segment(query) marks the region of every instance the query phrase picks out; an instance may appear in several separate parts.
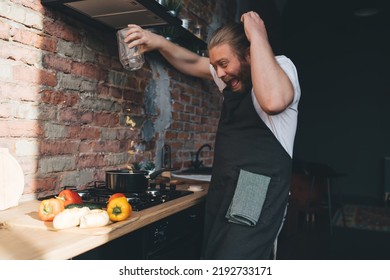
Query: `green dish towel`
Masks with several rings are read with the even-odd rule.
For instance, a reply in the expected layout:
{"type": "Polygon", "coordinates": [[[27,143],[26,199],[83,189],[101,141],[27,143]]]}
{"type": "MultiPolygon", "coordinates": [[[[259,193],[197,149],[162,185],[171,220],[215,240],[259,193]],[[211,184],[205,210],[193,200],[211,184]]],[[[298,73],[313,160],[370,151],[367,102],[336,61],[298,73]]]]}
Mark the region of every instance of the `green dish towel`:
{"type": "Polygon", "coordinates": [[[227,212],[226,217],[229,222],[255,227],[259,219],[264,203],[271,178],[267,176],[246,171],[241,169],[240,172],[236,188],[233,198],[227,212]]]}

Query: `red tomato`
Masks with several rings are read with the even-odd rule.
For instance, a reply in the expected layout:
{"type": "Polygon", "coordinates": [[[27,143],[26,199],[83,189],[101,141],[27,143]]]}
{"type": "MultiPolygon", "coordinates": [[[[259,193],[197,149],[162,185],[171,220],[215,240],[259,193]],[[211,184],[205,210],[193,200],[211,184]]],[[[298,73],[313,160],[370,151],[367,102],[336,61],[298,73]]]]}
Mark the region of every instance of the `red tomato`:
{"type": "Polygon", "coordinates": [[[82,199],[80,195],[76,192],[72,190],[68,189],[64,189],[66,190],[61,191],[57,197],[57,199],[63,200],[64,202],[64,206],[66,206],[69,204],[82,204],[82,199]]]}
{"type": "Polygon", "coordinates": [[[116,193],[112,194],[109,198],[107,203],[108,203],[115,198],[121,197],[125,197],[126,196],[122,193],[116,193]]]}
{"type": "Polygon", "coordinates": [[[39,218],[43,221],[53,221],[53,220],[56,215],[64,210],[64,201],[56,198],[52,198],[41,201],[41,202],[39,206],[38,213],[39,218]]]}

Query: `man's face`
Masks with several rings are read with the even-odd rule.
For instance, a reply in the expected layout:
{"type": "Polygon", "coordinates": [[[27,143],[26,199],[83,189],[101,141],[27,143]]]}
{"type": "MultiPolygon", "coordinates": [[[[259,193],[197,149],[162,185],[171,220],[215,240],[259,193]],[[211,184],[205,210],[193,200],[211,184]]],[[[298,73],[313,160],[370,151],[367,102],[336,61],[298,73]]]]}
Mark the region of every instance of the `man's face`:
{"type": "Polygon", "coordinates": [[[224,44],[213,47],[209,52],[210,62],[216,71],[219,78],[220,78],[226,83],[227,87],[234,92],[242,93],[250,89],[252,85],[251,80],[250,64],[245,60],[241,60],[239,56],[236,55],[228,44],[224,44]]]}

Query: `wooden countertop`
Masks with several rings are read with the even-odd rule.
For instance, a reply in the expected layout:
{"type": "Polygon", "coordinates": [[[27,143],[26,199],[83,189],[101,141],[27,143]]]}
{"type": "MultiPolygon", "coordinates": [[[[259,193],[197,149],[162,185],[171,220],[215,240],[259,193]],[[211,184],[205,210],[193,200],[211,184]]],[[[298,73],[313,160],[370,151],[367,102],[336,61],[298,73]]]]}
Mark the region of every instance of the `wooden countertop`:
{"type": "MultiPolygon", "coordinates": [[[[44,223],[36,218],[38,208],[40,201],[34,200],[21,203],[20,205],[0,212],[0,259],[30,260],[35,259],[70,259],[80,254],[90,250],[121,236],[131,232],[202,202],[207,194],[208,186],[207,182],[198,182],[195,184],[203,186],[204,191],[197,192],[138,212],[134,212],[128,220],[111,224],[105,227],[93,229],[83,229],[75,228],[58,231],[53,230],[48,223],[44,223]]],[[[188,183],[177,187],[179,189],[187,189],[188,183]]]]}

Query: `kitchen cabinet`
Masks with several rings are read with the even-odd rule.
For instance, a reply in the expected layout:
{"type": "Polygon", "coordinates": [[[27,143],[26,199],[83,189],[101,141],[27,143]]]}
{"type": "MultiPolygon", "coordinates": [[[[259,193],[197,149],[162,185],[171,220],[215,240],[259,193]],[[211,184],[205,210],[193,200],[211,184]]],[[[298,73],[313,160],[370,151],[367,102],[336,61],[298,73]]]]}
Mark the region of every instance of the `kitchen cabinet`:
{"type": "Polygon", "coordinates": [[[108,30],[117,30],[125,27],[129,24],[136,24],[146,28],[153,28],[159,32],[163,26],[170,26],[174,31],[177,38],[177,43],[192,50],[204,50],[208,47],[205,42],[196,36],[190,31],[182,27],[182,20],[171,14],[168,9],[154,0],[112,0],[110,1],[102,0],[42,0],[42,4],[48,7],[52,7],[65,14],[69,15],[97,28],[108,30]]]}
{"type": "Polygon", "coordinates": [[[151,260],[196,259],[200,259],[203,232],[204,206],[203,202],[146,226],[89,251],[73,258],[79,260],[83,259],[120,260],[136,260],[147,259],[151,260]]]}

